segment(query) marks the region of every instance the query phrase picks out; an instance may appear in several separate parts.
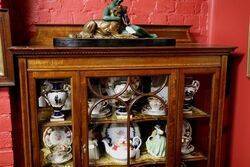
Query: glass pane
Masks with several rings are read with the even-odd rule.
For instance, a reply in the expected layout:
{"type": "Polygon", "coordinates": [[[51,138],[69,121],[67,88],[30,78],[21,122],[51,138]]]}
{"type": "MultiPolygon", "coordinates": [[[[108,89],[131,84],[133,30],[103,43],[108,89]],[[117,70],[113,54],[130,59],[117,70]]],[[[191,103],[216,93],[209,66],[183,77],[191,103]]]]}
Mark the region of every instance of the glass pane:
{"type": "Polygon", "coordinates": [[[147,165],[154,164],[166,164],[166,159],[167,127],[168,93],[168,76],[164,75],[156,75],[154,76],[105,77],[93,78],[88,78],[88,103],[89,125],[89,164],[92,166],[99,166],[103,165],[107,166],[114,165],[121,166],[143,164],[147,165]]]}
{"type": "Polygon", "coordinates": [[[204,164],[200,166],[206,166],[208,154],[209,147],[210,129],[209,122],[210,124],[212,89],[212,74],[194,74],[190,75],[186,75],[185,79],[184,98],[183,114],[184,122],[183,120],[182,139],[182,149],[181,147],[182,158],[186,165],[193,164],[190,166],[196,166],[202,164],[204,164]]]}
{"type": "Polygon", "coordinates": [[[71,118],[72,113],[71,108],[71,88],[70,79],[48,79],[46,80],[37,80],[37,89],[38,95],[37,99],[38,107],[38,120],[40,143],[40,154],[41,166],[73,166],[73,155],[72,146],[73,138],[71,118]]]}

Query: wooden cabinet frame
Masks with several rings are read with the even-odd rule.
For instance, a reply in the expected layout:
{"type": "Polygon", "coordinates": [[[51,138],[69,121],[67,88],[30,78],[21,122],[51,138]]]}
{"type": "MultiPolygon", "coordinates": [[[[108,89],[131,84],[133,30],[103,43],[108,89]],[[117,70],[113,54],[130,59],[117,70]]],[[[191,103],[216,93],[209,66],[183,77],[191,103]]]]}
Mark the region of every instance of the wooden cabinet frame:
{"type": "Polygon", "coordinates": [[[16,154],[23,156],[24,160],[19,166],[38,166],[39,161],[38,146],[38,138],[36,120],[36,79],[51,78],[71,78],[71,83],[73,87],[73,98],[72,102],[73,106],[73,113],[74,149],[74,166],[88,166],[88,149],[87,145],[88,141],[88,135],[87,102],[87,88],[88,84],[87,77],[114,76],[150,75],[163,74],[170,74],[170,107],[168,117],[168,128],[169,134],[168,145],[169,153],[167,159],[168,167],[174,167],[179,166],[181,159],[180,151],[181,131],[183,116],[182,112],[184,84],[184,76],[188,74],[209,74],[211,77],[211,105],[210,112],[211,114],[209,123],[210,129],[209,136],[208,153],[205,161],[207,167],[221,167],[221,135],[222,137],[223,103],[225,94],[226,66],[228,54],[234,49],[229,47],[220,47],[204,46],[192,47],[183,45],[178,47],[134,48],[100,48],[92,49],[86,48],[74,49],[38,48],[26,48],[18,47],[12,48],[13,53],[18,59],[19,70],[21,111],[18,113],[21,118],[22,131],[19,135],[22,139],[21,143],[24,151],[16,154]]]}

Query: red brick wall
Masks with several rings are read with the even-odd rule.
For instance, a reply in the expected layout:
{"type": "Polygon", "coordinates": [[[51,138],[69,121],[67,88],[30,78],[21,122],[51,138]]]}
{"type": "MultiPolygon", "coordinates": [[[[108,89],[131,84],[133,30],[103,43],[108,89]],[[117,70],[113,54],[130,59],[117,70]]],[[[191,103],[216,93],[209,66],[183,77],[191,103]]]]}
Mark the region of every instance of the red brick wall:
{"type": "Polygon", "coordinates": [[[0,88],[0,166],[11,166],[13,163],[12,140],[11,135],[11,129],[12,131],[11,124],[10,105],[8,88],[0,88]]]}
{"type": "MultiPolygon", "coordinates": [[[[47,23],[58,24],[62,23],[77,24],[82,24],[91,19],[101,18],[103,8],[105,7],[110,0],[23,0],[21,1],[17,0],[9,1],[5,0],[5,2],[10,3],[9,6],[11,8],[13,33],[12,32],[14,44],[23,44],[33,29],[33,25],[37,23],[47,23]]],[[[184,24],[193,25],[191,31],[193,35],[198,42],[206,42],[208,38],[208,0],[133,0],[124,0],[124,4],[129,7],[129,13],[132,23],[136,24],[140,23],[145,24],[163,24],[182,25],[184,24]]],[[[13,164],[11,136],[10,113],[8,89],[2,87],[0,90],[0,166],[8,166],[13,164]]]]}
{"type": "MultiPolygon", "coordinates": [[[[128,6],[129,10],[129,15],[131,19],[132,23],[136,24],[140,23],[147,24],[163,24],[182,25],[184,24],[193,25],[192,30],[193,35],[197,41],[202,42],[206,42],[208,35],[208,4],[209,0],[124,0],[124,5],[128,6]]],[[[111,0],[21,0],[23,1],[14,0],[14,9],[20,11],[14,15],[17,15],[21,17],[15,18],[20,22],[26,22],[26,27],[20,26],[20,31],[23,31],[28,29],[32,29],[32,25],[36,23],[53,23],[51,24],[59,23],[82,24],[91,19],[101,18],[103,9],[111,0]]],[[[17,36],[23,35],[23,32],[17,32],[17,36]]],[[[26,36],[31,34],[29,32],[26,36]]]]}

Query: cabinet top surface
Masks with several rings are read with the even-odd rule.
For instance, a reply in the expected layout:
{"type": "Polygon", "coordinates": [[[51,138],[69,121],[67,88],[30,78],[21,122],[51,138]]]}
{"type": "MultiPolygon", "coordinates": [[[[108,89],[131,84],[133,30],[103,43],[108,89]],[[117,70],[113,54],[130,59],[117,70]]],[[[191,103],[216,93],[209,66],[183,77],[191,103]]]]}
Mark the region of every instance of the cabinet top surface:
{"type": "Polygon", "coordinates": [[[192,44],[188,43],[190,44],[179,44],[175,46],[169,46],[151,47],[145,46],[147,47],[64,47],[42,46],[14,46],[10,47],[10,51],[15,55],[27,56],[44,55],[82,55],[80,56],[89,55],[94,55],[96,54],[104,56],[107,55],[112,55],[117,54],[115,55],[124,54],[138,54],[140,53],[144,55],[161,54],[187,54],[198,53],[212,53],[216,54],[217,53],[227,55],[232,52],[237,48],[233,46],[208,45],[210,44],[192,44]]]}

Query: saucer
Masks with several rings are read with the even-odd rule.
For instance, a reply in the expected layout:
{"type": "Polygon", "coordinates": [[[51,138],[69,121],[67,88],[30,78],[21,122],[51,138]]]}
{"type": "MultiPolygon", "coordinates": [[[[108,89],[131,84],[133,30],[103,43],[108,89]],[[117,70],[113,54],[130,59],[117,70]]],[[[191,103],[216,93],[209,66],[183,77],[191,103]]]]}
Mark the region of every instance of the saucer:
{"type": "Polygon", "coordinates": [[[47,161],[53,164],[60,164],[65,163],[72,159],[73,157],[72,153],[68,153],[70,154],[66,154],[63,159],[59,161],[57,160],[56,159],[56,155],[54,154],[50,154],[46,157],[47,161]]]}
{"type": "Polygon", "coordinates": [[[159,109],[161,110],[152,110],[151,107],[147,106],[144,106],[142,109],[142,114],[146,115],[161,116],[166,115],[166,114],[165,110],[159,109]]]}
{"type": "Polygon", "coordinates": [[[62,126],[60,127],[49,127],[44,130],[43,135],[43,140],[45,147],[50,148],[53,146],[60,145],[64,145],[68,146],[72,144],[72,132],[70,128],[66,126],[62,126]]]}
{"type": "Polygon", "coordinates": [[[112,115],[112,111],[111,113],[110,109],[105,109],[100,112],[101,113],[95,114],[91,113],[91,118],[103,118],[108,117],[112,115]]]}

